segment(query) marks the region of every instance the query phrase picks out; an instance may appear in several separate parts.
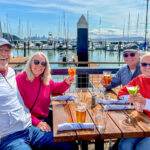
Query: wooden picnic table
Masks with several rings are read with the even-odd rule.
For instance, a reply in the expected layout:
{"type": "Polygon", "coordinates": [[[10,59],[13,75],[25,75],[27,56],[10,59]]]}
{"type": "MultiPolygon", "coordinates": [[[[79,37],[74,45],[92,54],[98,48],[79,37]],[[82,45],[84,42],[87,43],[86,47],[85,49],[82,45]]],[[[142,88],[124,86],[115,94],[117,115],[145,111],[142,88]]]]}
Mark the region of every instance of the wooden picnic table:
{"type": "MultiPolygon", "coordinates": [[[[107,121],[105,131],[101,131],[96,128],[93,130],[84,130],[66,131],[58,132],[57,129],[58,124],[65,123],[75,123],[77,122],[76,117],[76,113],[75,109],[77,104],[72,101],[64,102],[66,101],[54,101],[52,102],[53,114],[53,132],[54,142],[66,142],[78,140],[82,143],[81,145],[83,149],[87,150],[88,148],[88,141],[93,140],[95,140],[95,149],[104,149],[104,140],[107,139],[125,138],[134,137],[146,137],[150,136],[150,119],[143,113],[139,113],[135,110],[126,110],[108,111],[107,116],[107,121]],[[135,119],[135,123],[131,125],[124,124],[124,120],[130,115],[135,119]]],[[[84,91],[75,94],[82,96],[82,101],[87,103],[88,104],[86,116],[86,122],[89,123],[94,123],[95,125],[95,120],[96,110],[101,108],[102,106],[99,104],[95,107],[91,109],[91,93],[87,90],[84,89],[84,91]]],[[[112,99],[116,99],[116,94],[114,91],[110,91],[106,93],[111,95],[112,99]]],[[[76,93],[65,93],[71,95],[76,93]]]]}

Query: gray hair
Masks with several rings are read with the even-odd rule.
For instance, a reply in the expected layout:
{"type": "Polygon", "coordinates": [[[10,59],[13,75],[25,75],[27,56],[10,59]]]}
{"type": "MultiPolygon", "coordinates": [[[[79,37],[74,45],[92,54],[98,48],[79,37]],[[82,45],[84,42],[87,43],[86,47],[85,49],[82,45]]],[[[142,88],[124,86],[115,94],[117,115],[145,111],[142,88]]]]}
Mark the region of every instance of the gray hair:
{"type": "Polygon", "coordinates": [[[150,57],[150,52],[147,52],[141,57],[140,62],[142,62],[145,57],[150,57]]]}
{"type": "Polygon", "coordinates": [[[41,78],[44,84],[44,85],[48,85],[51,78],[51,71],[48,59],[47,58],[42,52],[35,52],[37,53],[33,54],[32,58],[31,56],[27,63],[23,71],[25,71],[27,75],[28,80],[32,82],[35,78],[35,77],[31,69],[31,63],[33,59],[36,55],[41,55],[45,58],[46,62],[47,63],[44,71],[43,74],[42,78],[41,78]]]}

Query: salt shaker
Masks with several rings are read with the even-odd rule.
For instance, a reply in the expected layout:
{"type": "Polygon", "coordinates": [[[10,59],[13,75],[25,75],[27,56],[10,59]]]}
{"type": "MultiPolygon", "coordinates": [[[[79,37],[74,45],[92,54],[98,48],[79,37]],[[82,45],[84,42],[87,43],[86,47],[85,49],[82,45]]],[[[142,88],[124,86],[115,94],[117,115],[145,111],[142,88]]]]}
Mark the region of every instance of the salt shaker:
{"type": "Polygon", "coordinates": [[[93,94],[92,97],[91,108],[95,107],[97,104],[97,95],[93,94]]]}

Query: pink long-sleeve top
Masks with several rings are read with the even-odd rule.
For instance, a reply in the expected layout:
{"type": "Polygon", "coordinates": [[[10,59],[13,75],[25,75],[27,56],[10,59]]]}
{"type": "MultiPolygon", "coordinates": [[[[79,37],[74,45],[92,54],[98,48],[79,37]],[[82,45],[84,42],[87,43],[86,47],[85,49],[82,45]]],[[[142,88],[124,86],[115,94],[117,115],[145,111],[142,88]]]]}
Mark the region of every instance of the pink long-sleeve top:
{"type": "MultiPolygon", "coordinates": [[[[65,80],[62,82],[55,82],[52,80],[50,80],[49,85],[44,85],[42,81],[40,90],[39,95],[35,104],[32,110],[31,115],[32,119],[32,123],[35,127],[41,120],[38,119],[38,117],[42,117],[44,118],[48,117],[49,112],[49,108],[48,108],[51,101],[50,96],[51,94],[64,93],[70,86],[65,81],[65,80]]],[[[40,84],[40,77],[36,77],[32,82],[27,79],[27,74],[24,72],[16,76],[16,80],[17,82],[18,88],[22,97],[24,101],[25,106],[29,109],[31,109],[32,105],[34,104],[35,100],[36,99],[40,84]]]]}

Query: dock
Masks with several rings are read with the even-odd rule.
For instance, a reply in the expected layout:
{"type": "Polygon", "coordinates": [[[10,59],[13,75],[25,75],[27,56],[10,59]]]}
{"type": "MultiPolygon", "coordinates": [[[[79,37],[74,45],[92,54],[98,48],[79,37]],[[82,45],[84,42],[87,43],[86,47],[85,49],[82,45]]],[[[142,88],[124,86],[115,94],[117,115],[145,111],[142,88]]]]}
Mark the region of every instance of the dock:
{"type": "Polygon", "coordinates": [[[29,58],[30,57],[17,57],[15,58],[11,58],[9,63],[9,67],[13,67],[11,68],[15,67],[19,67],[17,66],[21,65],[16,63],[26,63],[29,58]]]}

